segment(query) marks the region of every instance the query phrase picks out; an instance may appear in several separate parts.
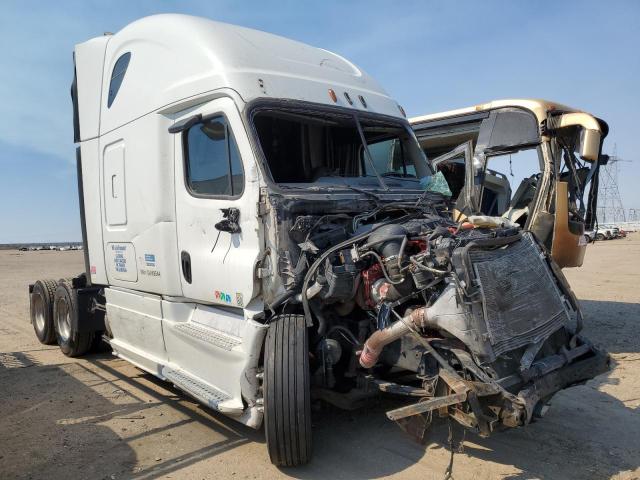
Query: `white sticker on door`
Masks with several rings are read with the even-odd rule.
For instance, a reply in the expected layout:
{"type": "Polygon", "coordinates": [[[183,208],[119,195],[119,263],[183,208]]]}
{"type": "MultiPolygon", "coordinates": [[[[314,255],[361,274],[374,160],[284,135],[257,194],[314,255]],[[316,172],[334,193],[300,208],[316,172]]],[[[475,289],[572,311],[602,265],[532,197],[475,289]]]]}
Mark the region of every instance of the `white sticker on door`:
{"type": "Polygon", "coordinates": [[[132,243],[107,243],[107,262],[110,275],[115,279],[132,282],[136,282],[138,277],[135,252],[135,249],[132,243]]]}

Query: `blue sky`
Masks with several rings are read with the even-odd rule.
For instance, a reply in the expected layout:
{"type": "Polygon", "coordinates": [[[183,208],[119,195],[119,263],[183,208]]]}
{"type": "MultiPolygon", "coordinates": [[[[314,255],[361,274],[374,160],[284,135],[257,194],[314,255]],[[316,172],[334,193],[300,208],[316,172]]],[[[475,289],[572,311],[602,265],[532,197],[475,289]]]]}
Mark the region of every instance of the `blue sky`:
{"type": "Polygon", "coordinates": [[[116,32],[131,21],[150,14],[172,12],[194,14],[275,33],[340,53],[370,73],[403,105],[409,116],[467,106],[496,98],[521,97],[543,97],[590,111],[609,122],[611,132],[605,145],[609,153],[616,143],[618,156],[634,162],[620,164],[620,187],[625,207],[640,207],[640,131],[637,123],[640,107],[640,1],[481,1],[324,2],[156,1],[79,1],[37,2],[4,0],[0,17],[0,214],[0,243],[39,241],[70,241],[80,239],[80,234],[69,87],[72,74],[72,46],[106,31],[116,32]]]}

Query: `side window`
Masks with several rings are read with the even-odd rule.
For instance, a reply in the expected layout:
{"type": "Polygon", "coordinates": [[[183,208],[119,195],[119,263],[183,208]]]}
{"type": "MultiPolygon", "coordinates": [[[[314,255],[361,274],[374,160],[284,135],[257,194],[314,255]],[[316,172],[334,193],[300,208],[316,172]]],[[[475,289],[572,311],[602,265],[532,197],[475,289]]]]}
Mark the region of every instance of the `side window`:
{"type": "Polygon", "coordinates": [[[108,100],[107,104],[108,108],[110,108],[119,90],[130,61],[131,53],[127,52],[120,56],[116,62],[113,69],[110,82],[108,96],[108,100]]]}
{"type": "Polygon", "coordinates": [[[198,195],[223,196],[238,196],[243,192],[244,178],[239,151],[232,133],[224,117],[220,116],[191,127],[185,134],[185,159],[186,183],[191,192],[198,195]]]}

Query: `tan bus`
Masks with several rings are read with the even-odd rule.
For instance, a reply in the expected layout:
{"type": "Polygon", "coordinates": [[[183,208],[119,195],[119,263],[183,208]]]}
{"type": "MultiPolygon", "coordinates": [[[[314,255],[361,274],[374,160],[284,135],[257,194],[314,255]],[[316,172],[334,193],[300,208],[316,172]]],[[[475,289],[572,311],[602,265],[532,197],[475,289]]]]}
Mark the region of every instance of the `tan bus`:
{"type": "Polygon", "coordinates": [[[603,141],[608,132],[608,125],[603,121],[588,113],[550,101],[529,99],[508,99],[488,102],[470,107],[412,118],[410,122],[423,149],[435,169],[443,173],[449,185],[456,204],[454,219],[461,220],[470,215],[477,214],[505,218],[533,232],[551,252],[554,259],[561,268],[582,265],[587,242],[583,232],[591,229],[595,221],[599,166],[607,161],[608,157],[601,154],[603,141]],[[526,162],[531,162],[530,175],[511,183],[503,168],[521,170],[526,162]]]}

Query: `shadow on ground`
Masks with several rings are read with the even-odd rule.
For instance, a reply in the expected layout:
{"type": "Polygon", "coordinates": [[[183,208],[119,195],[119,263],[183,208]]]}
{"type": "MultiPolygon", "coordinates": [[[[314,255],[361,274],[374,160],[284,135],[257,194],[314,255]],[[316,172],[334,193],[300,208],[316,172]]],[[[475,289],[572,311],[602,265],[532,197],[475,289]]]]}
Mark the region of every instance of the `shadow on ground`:
{"type": "MultiPolygon", "coordinates": [[[[640,467],[640,417],[638,409],[629,407],[622,401],[600,390],[605,385],[620,382],[610,371],[589,382],[558,393],[552,401],[552,407],[546,417],[524,428],[498,432],[486,439],[471,433],[466,433],[464,445],[465,474],[457,478],[466,478],[470,473],[468,459],[480,467],[484,460],[520,470],[521,474],[503,477],[515,479],[558,479],[608,478],[622,472],[640,467]]],[[[447,426],[444,421],[434,425],[426,447],[414,442],[394,424],[386,420],[384,410],[392,405],[385,401],[372,404],[370,408],[353,413],[326,410],[315,418],[314,445],[314,459],[310,465],[287,473],[302,479],[339,478],[379,478],[400,471],[418,462],[425,465],[425,474],[444,474],[448,458],[447,426]],[[434,468],[434,455],[439,461],[434,468]],[[447,450],[447,456],[443,457],[442,450],[447,450]]],[[[614,354],[637,354],[640,350],[640,304],[589,300],[581,302],[585,318],[584,334],[594,342],[614,354]]],[[[454,438],[462,438],[461,428],[454,428],[454,438]]]]}
{"type": "MultiPolygon", "coordinates": [[[[264,443],[263,433],[252,430],[206,408],[196,408],[182,392],[146,373],[126,374],[114,367],[120,362],[107,354],[90,355],[84,361],[61,365],[39,365],[28,352],[0,353],[0,428],[3,433],[0,446],[0,476],[8,478],[159,478],[252,442],[264,443]],[[207,429],[212,441],[201,448],[193,448],[141,468],[131,444],[144,444],[146,438],[179,427],[188,428],[194,421],[207,429]],[[118,432],[103,423],[127,418],[166,403],[180,414],[175,422],[149,426],[146,430],[132,434],[118,432]],[[28,472],[23,468],[28,457],[28,472]]],[[[638,411],[599,389],[619,379],[609,373],[587,383],[559,393],[552,402],[552,408],[545,418],[525,428],[498,433],[485,440],[467,433],[464,452],[464,468],[457,478],[465,478],[486,460],[524,473],[505,478],[605,478],[640,466],[640,417],[638,411]]],[[[371,400],[368,408],[355,412],[343,412],[327,406],[314,413],[314,457],[310,465],[281,472],[302,479],[364,479],[385,477],[415,466],[427,478],[443,475],[448,461],[447,425],[434,425],[428,446],[419,445],[385,417],[384,412],[396,404],[388,399],[371,400]]],[[[640,334],[638,304],[584,301],[586,335],[614,353],[636,353],[640,351],[640,334]]]]}
{"type": "Polygon", "coordinates": [[[98,423],[112,416],[124,415],[139,407],[131,405],[116,405],[70,375],[60,365],[38,365],[27,352],[0,353],[0,430],[2,434],[0,453],[0,477],[5,478],[100,478],[129,471],[136,461],[134,452],[113,430],[98,423]]]}

